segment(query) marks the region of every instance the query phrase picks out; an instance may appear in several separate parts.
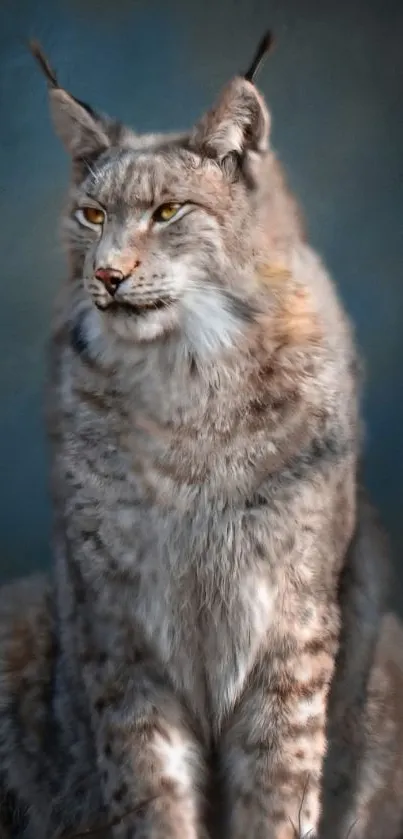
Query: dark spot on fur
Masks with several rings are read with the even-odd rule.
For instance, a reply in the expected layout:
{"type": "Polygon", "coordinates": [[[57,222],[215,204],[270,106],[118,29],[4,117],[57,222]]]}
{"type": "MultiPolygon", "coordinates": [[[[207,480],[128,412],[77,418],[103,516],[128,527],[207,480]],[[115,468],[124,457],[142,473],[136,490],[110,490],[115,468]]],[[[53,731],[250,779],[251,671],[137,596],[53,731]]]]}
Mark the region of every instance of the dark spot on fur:
{"type": "Polygon", "coordinates": [[[291,786],[297,789],[305,779],[305,777],[300,770],[296,770],[283,766],[279,766],[273,769],[272,777],[275,788],[278,788],[282,786],[291,786]]]}
{"type": "Polygon", "coordinates": [[[80,315],[71,326],[70,331],[70,344],[75,353],[88,363],[93,363],[88,350],[88,343],[86,338],[86,334],[84,326],[84,315],[80,315]]]}
{"type": "Polygon", "coordinates": [[[284,810],[274,810],[270,812],[270,817],[274,824],[280,824],[285,821],[285,817],[284,810]]]}
{"type": "Polygon", "coordinates": [[[196,360],[193,354],[190,358],[189,365],[189,372],[191,376],[195,376],[198,372],[198,368],[196,360]]]}
{"type": "Polygon", "coordinates": [[[114,800],[118,803],[120,803],[126,796],[128,792],[128,788],[126,783],[122,783],[119,788],[114,791],[113,796],[114,800]]]}
{"type": "Polygon", "coordinates": [[[296,739],[302,736],[314,736],[324,729],[324,723],[322,715],[317,715],[310,717],[305,723],[294,723],[289,726],[288,733],[291,738],[296,739]]]}
{"type": "Polygon", "coordinates": [[[246,323],[252,323],[255,317],[256,313],[255,309],[247,302],[226,291],[225,293],[225,297],[227,301],[229,312],[233,314],[238,319],[246,323]]]}
{"type": "Polygon", "coordinates": [[[293,694],[305,699],[309,699],[324,688],[327,682],[326,674],[323,674],[311,679],[308,683],[295,683],[293,690],[293,694]]]}
{"type": "MultiPolygon", "coordinates": [[[[312,655],[317,655],[323,652],[326,646],[323,639],[315,638],[308,641],[304,644],[303,650],[308,653],[312,655]]],[[[304,615],[302,615],[302,623],[305,623],[304,619],[304,615]]],[[[309,614],[309,619],[311,616],[309,614]]]]}
{"type": "Polygon", "coordinates": [[[117,560],[111,557],[108,562],[108,570],[113,574],[117,573],[119,566],[117,560]]]}
{"type": "Polygon", "coordinates": [[[242,803],[244,807],[248,809],[252,809],[253,807],[254,801],[254,797],[253,793],[249,792],[244,792],[240,797],[242,803]]]}
{"type": "Polygon", "coordinates": [[[166,794],[164,795],[170,796],[175,795],[176,791],[176,786],[175,782],[171,779],[166,777],[162,777],[159,781],[159,787],[161,791],[161,794],[166,794]]]}
{"type": "MultiPolygon", "coordinates": [[[[246,500],[245,505],[245,509],[249,510],[258,508],[264,506],[268,504],[267,498],[260,493],[255,493],[251,498],[246,500]]],[[[256,544],[256,550],[258,554],[259,548],[256,544]]]]}
{"type": "Polygon", "coordinates": [[[80,586],[75,590],[75,600],[77,604],[77,605],[81,606],[86,604],[86,593],[85,589],[80,586]]]}
{"type": "Polygon", "coordinates": [[[267,409],[267,405],[265,400],[257,398],[252,400],[249,404],[249,414],[256,416],[260,416],[266,413],[267,409]]]}
{"type": "Polygon", "coordinates": [[[100,697],[95,701],[94,706],[96,712],[100,714],[105,709],[106,705],[106,701],[104,697],[100,697]]]}

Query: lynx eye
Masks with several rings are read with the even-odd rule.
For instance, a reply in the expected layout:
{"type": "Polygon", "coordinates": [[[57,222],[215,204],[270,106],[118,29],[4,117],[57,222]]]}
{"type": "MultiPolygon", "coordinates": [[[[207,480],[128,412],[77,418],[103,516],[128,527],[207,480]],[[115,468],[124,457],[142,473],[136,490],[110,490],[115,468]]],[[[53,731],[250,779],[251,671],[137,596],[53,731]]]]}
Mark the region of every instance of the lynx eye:
{"type": "Polygon", "coordinates": [[[171,220],[178,212],[182,205],[178,203],[166,203],[159,206],[154,212],[152,217],[154,222],[167,222],[171,220]]]}
{"type": "Polygon", "coordinates": [[[104,221],[105,217],[105,213],[101,209],[91,206],[84,206],[77,211],[77,215],[78,219],[91,225],[102,225],[104,221]]]}

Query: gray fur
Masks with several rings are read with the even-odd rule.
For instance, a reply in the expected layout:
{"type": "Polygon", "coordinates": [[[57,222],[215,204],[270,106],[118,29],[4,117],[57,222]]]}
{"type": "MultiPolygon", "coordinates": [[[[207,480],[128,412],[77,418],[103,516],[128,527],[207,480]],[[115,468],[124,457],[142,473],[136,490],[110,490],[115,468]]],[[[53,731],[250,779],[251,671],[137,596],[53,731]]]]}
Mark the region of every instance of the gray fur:
{"type": "MultiPolygon", "coordinates": [[[[350,547],[355,532],[361,547],[361,506],[357,508],[357,465],[360,447],[356,353],[351,330],[324,265],[305,242],[299,215],[268,142],[269,116],[262,98],[250,82],[235,78],[212,111],[186,136],[142,137],[99,116],[56,86],[50,92],[55,126],[73,159],[72,183],[62,227],[71,267],[53,323],[48,419],[51,448],[56,560],[50,594],[44,583],[20,583],[2,594],[0,748],[5,796],[14,795],[18,811],[26,809],[26,825],[4,834],[44,839],[108,823],[113,839],[201,839],[206,835],[213,763],[222,792],[215,832],[230,839],[290,839],[296,833],[316,835],[321,809],[322,770],[327,744],[327,709],[342,625],[353,625],[362,587],[360,549],[350,547]],[[165,226],[152,221],[155,210],[168,201],[187,208],[165,226]],[[94,272],[107,266],[126,277],[113,295],[94,272]],[[87,205],[104,211],[104,225],[84,226],[81,213],[87,205]],[[347,593],[340,594],[340,578],[348,562],[353,570],[347,593]]],[[[393,760],[392,721],[387,736],[377,738],[384,663],[376,658],[360,782],[352,782],[351,811],[359,820],[353,837],[361,839],[373,801],[393,760]]],[[[376,639],[363,628],[363,677],[340,656],[336,671],[350,679],[353,698],[366,694],[376,639]]],[[[383,839],[395,839],[400,805],[380,802],[378,812],[387,824],[383,839]]],[[[365,623],[358,613],[358,636],[365,623]]],[[[383,556],[375,551],[374,569],[383,556]]]]}

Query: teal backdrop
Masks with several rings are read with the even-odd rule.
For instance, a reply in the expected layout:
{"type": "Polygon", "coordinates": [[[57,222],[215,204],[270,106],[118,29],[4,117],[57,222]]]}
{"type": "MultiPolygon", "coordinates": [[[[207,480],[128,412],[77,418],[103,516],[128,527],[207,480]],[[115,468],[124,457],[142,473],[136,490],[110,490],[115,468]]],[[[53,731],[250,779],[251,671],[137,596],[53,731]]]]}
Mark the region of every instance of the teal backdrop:
{"type": "Polygon", "coordinates": [[[396,571],[394,593],[396,604],[403,607],[403,81],[403,0],[281,0],[172,0],[163,3],[158,0],[65,0],[0,0],[0,256],[1,260],[0,351],[0,580],[48,566],[51,559],[49,538],[50,522],[42,406],[46,341],[53,298],[65,268],[58,237],[58,219],[68,172],[67,160],[50,126],[44,82],[25,47],[29,36],[40,39],[63,83],[79,97],[142,130],[185,128],[210,104],[226,79],[246,66],[263,31],[270,26],[277,36],[277,47],[260,76],[260,84],[270,103],[273,117],[273,139],[304,208],[311,238],[331,269],[356,328],[368,372],[364,400],[366,468],[367,482],[389,532],[396,571]]]}

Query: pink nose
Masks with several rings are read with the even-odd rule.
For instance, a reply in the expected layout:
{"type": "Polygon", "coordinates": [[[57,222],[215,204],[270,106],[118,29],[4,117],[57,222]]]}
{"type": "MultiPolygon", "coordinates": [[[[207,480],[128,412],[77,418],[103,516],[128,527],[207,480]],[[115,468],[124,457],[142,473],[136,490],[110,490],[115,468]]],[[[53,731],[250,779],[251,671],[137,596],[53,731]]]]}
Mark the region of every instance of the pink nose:
{"type": "Polygon", "coordinates": [[[95,276],[98,280],[102,282],[111,296],[114,296],[119,286],[125,278],[125,276],[122,271],[114,269],[110,267],[103,268],[98,268],[95,272],[95,276]]]}

